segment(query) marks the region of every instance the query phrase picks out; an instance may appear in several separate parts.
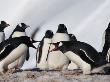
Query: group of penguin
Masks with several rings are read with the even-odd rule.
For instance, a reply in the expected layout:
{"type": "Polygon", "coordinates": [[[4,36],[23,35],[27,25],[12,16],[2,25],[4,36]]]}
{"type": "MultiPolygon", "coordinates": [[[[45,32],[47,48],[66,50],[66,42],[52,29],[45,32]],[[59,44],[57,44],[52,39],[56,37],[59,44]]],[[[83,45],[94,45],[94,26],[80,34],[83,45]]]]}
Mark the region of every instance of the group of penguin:
{"type": "Polygon", "coordinates": [[[36,47],[32,44],[36,42],[36,41],[27,36],[26,37],[25,29],[29,26],[23,23],[20,24],[19,23],[13,31],[9,38],[5,40],[5,36],[4,29],[9,26],[11,26],[4,21],[1,21],[0,28],[0,43],[1,41],[0,46],[0,73],[4,74],[6,72],[10,69],[15,69],[13,68],[18,69],[20,69],[22,66],[26,58],[27,61],[29,58],[29,47],[32,47],[36,49],[36,47]]]}
{"type": "Polygon", "coordinates": [[[80,68],[83,72],[83,74],[91,74],[91,71],[95,68],[99,67],[108,63],[109,63],[110,59],[110,23],[105,31],[104,39],[104,44],[102,52],[98,52],[95,48],[88,44],[77,40],[74,34],[69,34],[67,30],[67,28],[64,24],[60,24],[59,23],[58,28],[55,34],[51,31],[53,30],[48,30],[45,32],[45,36],[43,37],[41,41],[36,41],[31,38],[27,36],[25,31],[27,27],[30,27],[24,23],[21,23],[16,26],[9,38],[5,40],[5,36],[4,29],[10,25],[5,22],[6,21],[1,21],[0,28],[0,72],[3,73],[7,72],[10,69],[20,69],[23,65],[26,59],[28,61],[30,56],[29,49],[29,47],[35,48],[36,50],[36,67],[43,70],[51,70],[56,69],[60,70],[73,69],[78,69],[80,68]],[[39,43],[37,48],[32,44],[36,42],[40,42],[39,43]]]}

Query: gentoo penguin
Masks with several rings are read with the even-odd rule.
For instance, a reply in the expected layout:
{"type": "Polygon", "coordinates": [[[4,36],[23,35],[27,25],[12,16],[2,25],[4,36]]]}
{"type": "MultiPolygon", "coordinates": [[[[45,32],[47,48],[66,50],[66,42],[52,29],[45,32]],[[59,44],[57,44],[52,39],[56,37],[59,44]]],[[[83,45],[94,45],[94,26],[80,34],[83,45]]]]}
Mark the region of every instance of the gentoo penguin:
{"type": "MultiPolygon", "coordinates": [[[[78,67],[74,62],[70,61],[70,64],[68,66],[68,70],[71,70],[78,69],[78,67]]],[[[70,40],[71,41],[77,41],[77,40],[74,34],[69,34],[70,40]]]]}
{"type": "Polygon", "coordinates": [[[61,41],[63,42],[55,43],[54,44],[56,47],[50,51],[55,51],[59,50],[70,60],[76,64],[82,69],[84,75],[85,74],[91,74],[91,70],[94,68],[101,66],[107,63],[107,61],[100,55],[99,54],[96,50],[95,48],[94,48],[90,45],[86,43],[78,41],[61,41]]]}
{"type": "Polygon", "coordinates": [[[109,63],[110,61],[110,22],[107,28],[104,33],[105,35],[103,39],[104,39],[104,44],[102,52],[103,57],[105,57],[105,58],[109,63]]]}
{"type": "Polygon", "coordinates": [[[53,32],[51,30],[47,30],[45,33],[45,35],[39,44],[37,50],[36,58],[37,62],[36,61],[37,66],[36,64],[37,68],[43,69],[44,70],[48,68],[47,62],[47,58],[49,53],[50,44],[48,43],[51,43],[51,40],[53,36],[53,32]]]}
{"type": "MultiPolygon", "coordinates": [[[[52,51],[54,52],[50,52],[48,56],[48,64],[49,70],[58,69],[59,70],[63,70],[67,69],[69,62],[68,58],[60,51],[52,51]]],[[[67,30],[66,26],[63,24],[59,24],[58,26],[58,30],[57,31],[54,35],[52,39],[52,43],[54,43],[62,41],[69,41],[70,40],[67,30]]],[[[54,48],[56,46],[52,45],[51,44],[50,50],[54,48]]]]}
{"type": "Polygon", "coordinates": [[[0,43],[5,40],[5,36],[4,29],[9,26],[11,26],[4,21],[1,21],[0,28],[0,43]]]}
{"type": "Polygon", "coordinates": [[[7,71],[8,69],[8,65],[13,62],[17,60],[17,59],[23,55],[24,55],[24,53],[29,49],[27,48],[32,47],[36,49],[36,47],[32,44],[36,41],[32,40],[30,37],[24,36],[20,36],[22,37],[10,38],[0,43],[0,49],[1,47],[0,54],[0,61],[1,59],[0,66],[0,72],[3,73],[7,71]]]}
{"type": "MultiPolygon", "coordinates": [[[[26,36],[25,28],[26,29],[28,27],[30,27],[24,23],[21,23],[20,25],[19,23],[13,31],[9,38],[13,38],[17,37],[26,36]]],[[[28,60],[29,58],[29,48],[26,53],[23,54],[26,54],[20,57],[20,58],[9,65],[8,66],[9,69],[14,69],[12,68],[19,69],[23,66],[23,65],[25,61],[25,59],[28,60]]]]}

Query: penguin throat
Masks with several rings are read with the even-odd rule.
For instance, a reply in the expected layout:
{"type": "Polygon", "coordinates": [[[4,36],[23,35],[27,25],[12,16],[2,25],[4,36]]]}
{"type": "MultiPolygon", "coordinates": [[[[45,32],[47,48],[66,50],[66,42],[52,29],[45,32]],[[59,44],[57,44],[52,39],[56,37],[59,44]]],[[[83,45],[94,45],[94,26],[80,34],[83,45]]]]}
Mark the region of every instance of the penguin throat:
{"type": "Polygon", "coordinates": [[[49,52],[55,51],[58,51],[59,50],[58,46],[54,46],[56,47],[49,52]]]}

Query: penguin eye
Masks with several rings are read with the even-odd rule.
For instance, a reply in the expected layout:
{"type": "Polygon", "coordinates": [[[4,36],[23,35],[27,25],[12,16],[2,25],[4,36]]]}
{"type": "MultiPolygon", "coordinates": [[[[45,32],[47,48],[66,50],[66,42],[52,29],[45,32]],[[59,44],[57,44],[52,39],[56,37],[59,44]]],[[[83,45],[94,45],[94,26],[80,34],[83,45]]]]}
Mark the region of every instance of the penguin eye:
{"type": "Polygon", "coordinates": [[[60,41],[59,46],[62,46],[64,44],[61,42],[60,41]]]}

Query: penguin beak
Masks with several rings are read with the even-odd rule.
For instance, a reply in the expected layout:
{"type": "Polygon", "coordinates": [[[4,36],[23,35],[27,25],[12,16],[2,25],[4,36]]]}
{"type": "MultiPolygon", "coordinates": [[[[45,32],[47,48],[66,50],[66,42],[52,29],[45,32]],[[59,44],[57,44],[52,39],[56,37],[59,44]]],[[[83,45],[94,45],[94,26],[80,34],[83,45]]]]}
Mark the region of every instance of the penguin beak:
{"type": "Polygon", "coordinates": [[[11,26],[8,24],[6,24],[6,27],[11,26]]]}
{"type": "Polygon", "coordinates": [[[30,27],[28,24],[26,27],[30,27]]]}

